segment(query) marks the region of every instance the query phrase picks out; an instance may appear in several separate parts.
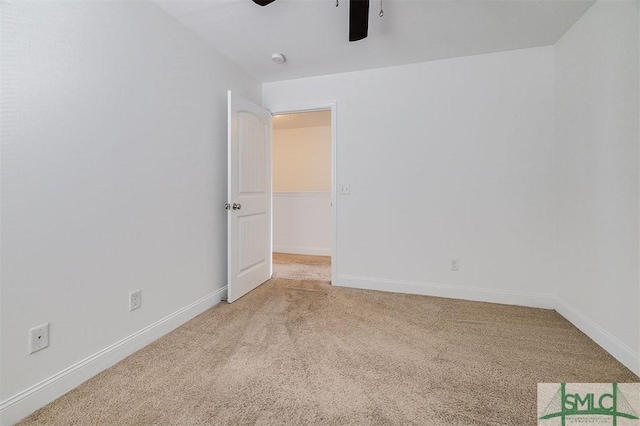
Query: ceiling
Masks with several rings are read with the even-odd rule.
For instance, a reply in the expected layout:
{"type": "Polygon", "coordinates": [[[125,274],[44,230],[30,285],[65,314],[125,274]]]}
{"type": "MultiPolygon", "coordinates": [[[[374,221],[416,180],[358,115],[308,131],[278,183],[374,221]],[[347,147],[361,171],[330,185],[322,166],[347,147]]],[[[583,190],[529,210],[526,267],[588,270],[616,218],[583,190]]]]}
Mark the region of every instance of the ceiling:
{"type": "Polygon", "coordinates": [[[318,111],[305,112],[297,113],[293,113],[277,115],[273,116],[273,129],[276,130],[291,129],[311,127],[327,126],[331,126],[331,110],[320,110],[318,111]]]}
{"type": "Polygon", "coordinates": [[[357,42],[348,42],[349,0],[341,0],[338,8],[335,0],[278,0],[263,8],[248,0],[155,0],[164,10],[201,36],[221,53],[261,82],[282,80],[406,64],[463,56],[549,45],[553,45],[594,2],[592,0],[383,0],[384,17],[379,18],[380,2],[371,0],[369,32],[368,38],[357,42]],[[276,52],[284,53],[288,61],[281,65],[271,62],[270,55],[276,52]]]}

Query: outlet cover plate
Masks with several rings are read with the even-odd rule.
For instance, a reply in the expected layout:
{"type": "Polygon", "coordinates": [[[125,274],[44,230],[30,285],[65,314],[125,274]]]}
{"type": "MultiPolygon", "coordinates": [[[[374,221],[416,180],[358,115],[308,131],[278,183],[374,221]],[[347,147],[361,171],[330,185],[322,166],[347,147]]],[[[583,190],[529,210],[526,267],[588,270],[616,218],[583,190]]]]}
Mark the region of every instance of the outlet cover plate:
{"type": "Polygon", "coordinates": [[[132,311],[141,307],[141,290],[137,290],[132,292],[129,294],[129,310],[132,311]]]}
{"type": "Polygon", "coordinates": [[[29,329],[29,354],[39,351],[49,346],[49,323],[46,323],[39,326],[29,329]]]}

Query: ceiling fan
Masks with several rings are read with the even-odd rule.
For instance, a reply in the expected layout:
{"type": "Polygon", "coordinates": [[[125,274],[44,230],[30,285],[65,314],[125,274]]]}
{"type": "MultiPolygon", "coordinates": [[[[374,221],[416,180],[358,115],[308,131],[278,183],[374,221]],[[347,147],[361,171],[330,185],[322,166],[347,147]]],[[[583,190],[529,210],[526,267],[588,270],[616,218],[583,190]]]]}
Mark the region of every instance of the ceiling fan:
{"type": "MultiPolygon", "coordinates": [[[[360,40],[366,38],[368,34],[369,6],[370,0],[349,0],[350,4],[349,17],[349,41],[351,42],[360,40]]],[[[266,6],[275,1],[276,0],[252,0],[257,4],[261,6],[266,6]]],[[[382,17],[382,9],[380,15],[382,17]]],[[[339,4],[336,1],[336,6],[339,4]]]]}

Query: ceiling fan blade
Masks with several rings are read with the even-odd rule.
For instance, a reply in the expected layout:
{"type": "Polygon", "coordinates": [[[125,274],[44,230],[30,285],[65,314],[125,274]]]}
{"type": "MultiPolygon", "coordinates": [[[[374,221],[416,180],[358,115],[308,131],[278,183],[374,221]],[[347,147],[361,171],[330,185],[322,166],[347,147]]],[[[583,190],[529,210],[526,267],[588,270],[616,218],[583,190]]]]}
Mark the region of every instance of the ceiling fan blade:
{"type": "Polygon", "coordinates": [[[254,2],[255,3],[261,6],[265,6],[271,3],[276,0],[253,0],[254,2]]]}
{"type": "Polygon", "coordinates": [[[360,40],[366,38],[368,34],[369,8],[369,0],[350,0],[349,34],[349,41],[351,42],[360,40]]]}

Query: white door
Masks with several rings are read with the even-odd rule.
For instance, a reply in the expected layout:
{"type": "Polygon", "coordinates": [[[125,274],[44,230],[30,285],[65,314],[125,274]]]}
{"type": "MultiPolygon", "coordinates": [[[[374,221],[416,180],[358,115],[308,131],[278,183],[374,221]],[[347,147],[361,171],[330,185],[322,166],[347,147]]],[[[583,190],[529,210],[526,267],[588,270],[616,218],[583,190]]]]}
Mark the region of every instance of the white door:
{"type": "Polygon", "coordinates": [[[272,274],[272,248],[271,151],[272,117],[270,112],[229,91],[228,96],[228,266],[228,303],[233,302],[269,279],[272,274]]]}

